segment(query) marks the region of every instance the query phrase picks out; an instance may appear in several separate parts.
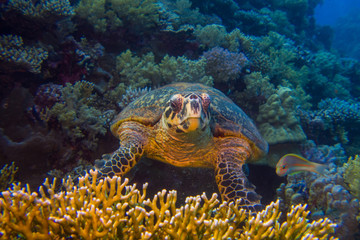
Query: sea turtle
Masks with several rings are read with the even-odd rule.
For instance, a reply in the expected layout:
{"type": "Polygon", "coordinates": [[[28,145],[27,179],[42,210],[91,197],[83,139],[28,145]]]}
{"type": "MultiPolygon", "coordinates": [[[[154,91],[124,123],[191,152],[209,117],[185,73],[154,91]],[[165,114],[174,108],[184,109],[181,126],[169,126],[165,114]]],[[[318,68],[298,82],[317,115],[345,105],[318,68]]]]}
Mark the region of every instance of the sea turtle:
{"type": "Polygon", "coordinates": [[[120,141],[120,147],[107,159],[97,160],[95,164],[100,176],[125,175],[143,156],[181,167],[206,167],[215,169],[215,178],[223,200],[230,201],[240,198],[242,207],[255,211],[261,209],[260,196],[254,192],[255,188],[247,179],[242,170],[243,164],[247,161],[253,161],[266,153],[268,149],[268,144],[261,136],[250,118],[235,104],[219,90],[201,84],[183,83],[175,83],[154,90],[140,97],[131,103],[116,116],[112,123],[111,131],[120,141]]]}

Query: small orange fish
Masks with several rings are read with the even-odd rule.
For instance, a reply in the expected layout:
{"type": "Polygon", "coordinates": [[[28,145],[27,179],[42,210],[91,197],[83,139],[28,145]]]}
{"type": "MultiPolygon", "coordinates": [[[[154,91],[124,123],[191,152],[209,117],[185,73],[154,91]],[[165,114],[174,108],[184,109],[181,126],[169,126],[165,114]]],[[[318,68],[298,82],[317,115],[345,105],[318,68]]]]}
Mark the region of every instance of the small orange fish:
{"type": "Polygon", "coordinates": [[[283,176],[291,174],[294,174],[303,171],[309,171],[314,172],[320,174],[324,174],[324,170],[327,169],[327,165],[320,164],[308,161],[308,160],[296,154],[287,154],[282,157],[279,161],[276,166],[276,174],[279,176],[283,176]]]}

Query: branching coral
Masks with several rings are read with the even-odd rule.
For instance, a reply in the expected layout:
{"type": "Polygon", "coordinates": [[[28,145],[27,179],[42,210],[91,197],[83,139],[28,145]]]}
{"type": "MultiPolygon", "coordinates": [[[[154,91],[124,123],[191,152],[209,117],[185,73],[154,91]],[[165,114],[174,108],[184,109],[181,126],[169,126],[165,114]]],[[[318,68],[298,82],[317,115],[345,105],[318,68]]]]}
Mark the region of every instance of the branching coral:
{"type": "Polygon", "coordinates": [[[341,100],[336,98],[326,98],[328,99],[321,100],[318,105],[318,110],[312,111],[307,111],[298,109],[298,114],[301,118],[302,124],[308,131],[309,136],[311,135],[320,138],[321,136],[320,131],[327,134],[327,141],[331,140],[336,142],[340,142],[344,144],[350,143],[349,142],[348,134],[350,133],[350,137],[354,136],[358,132],[354,131],[349,132],[350,129],[354,129],[359,125],[360,119],[360,105],[358,102],[341,100]]]}
{"type": "Polygon", "coordinates": [[[134,88],[149,86],[155,86],[163,84],[167,84],[173,82],[199,82],[208,85],[212,85],[214,79],[210,76],[207,76],[205,71],[206,61],[203,57],[198,60],[190,60],[184,57],[170,57],[167,55],[158,63],[155,62],[155,58],[153,53],[149,53],[141,57],[135,56],[129,49],[127,51],[119,55],[116,62],[116,69],[119,73],[123,81],[134,88]]]}
{"type": "Polygon", "coordinates": [[[32,47],[24,45],[23,40],[20,36],[12,35],[2,35],[0,38],[0,62],[4,63],[3,67],[5,67],[9,71],[18,71],[25,70],[29,71],[33,73],[40,73],[41,69],[41,65],[44,60],[48,58],[48,52],[41,48],[32,47]]]}
{"type": "Polygon", "coordinates": [[[17,168],[14,163],[13,161],[11,165],[5,164],[0,171],[0,191],[2,191],[6,189],[14,180],[15,175],[18,170],[18,166],[17,168]]]}
{"type": "Polygon", "coordinates": [[[162,78],[164,83],[179,82],[196,82],[211,86],[213,85],[213,77],[206,74],[206,62],[205,58],[201,58],[197,60],[190,60],[185,57],[176,57],[178,58],[173,57],[165,56],[159,64],[162,78]]]}
{"type": "Polygon", "coordinates": [[[199,12],[199,9],[192,7],[192,1],[187,0],[183,0],[169,1],[163,0],[159,2],[161,2],[164,9],[163,12],[167,16],[166,20],[167,28],[173,29],[177,30],[187,25],[205,25],[208,23],[221,22],[221,20],[214,16],[206,16],[199,12]]]}
{"type": "Polygon", "coordinates": [[[73,143],[82,143],[87,149],[94,149],[97,145],[97,138],[99,134],[104,135],[107,130],[107,126],[109,119],[98,109],[94,107],[96,99],[96,96],[93,92],[94,84],[85,81],[81,81],[71,85],[69,84],[61,90],[62,94],[62,101],[57,103],[48,110],[48,120],[51,118],[57,119],[60,123],[63,130],[65,130],[68,136],[73,143]]]}
{"type": "Polygon", "coordinates": [[[125,83],[134,88],[143,87],[149,85],[153,82],[159,81],[160,78],[159,67],[155,62],[155,57],[153,53],[149,53],[141,57],[141,58],[135,55],[129,50],[127,50],[119,55],[116,59],[116,69],[119,73],[125,83]]]}
{"type": "Polygon", "coordinates": [[[197,37],[196,38],[201,44],[205,48],[209,48],[220,47],[224,45],[225,43],[227,34],[226,29],[224,26],[216,24],[211,24],[203,27],[199,26],[197,26],[193,34],[197,37]]]}
{"type": "Polygon", "coordinates": [[[90,173],[78,179],[79,185],[74,185],[70,178],[62,181],[65,191],[55,192],[55,180],[51,183],[46,179],[43,185],[39,189],[39,193],[31,191],[29,186],[23,187],[16,183],[9,189],[3,192],[0,198],[0,236],[7,239],[17,236],[33,239],[62,238],[67,237],[79,239],[163,239],[167,238],[178,239],[222,239],[226,238],[247,239],[251,236],[252,239],[270,238],[275,239],[295,239],[299,238],[310,239],[336,239],[330,236],[334,231],[336,225],[326,218],[311,222],[307,218],[309,212],[305,211],[306,205],[293,206],[287,217],[286,221],[280,222],[279,200],[268,205],[265,210],[256,214],[247,212],[243,209],[239,209],[239,201],[230,203],[223,202],[220,206],[215,193],[209,200],[205,195],[187,198],[183,206],[176,207],[177,192],[164,190],[158,193],[151,199],[146,199],[146,192],[147,184],[144,184],[142,192],[136,189],[136,185],[128,185],[128,179],[122,181],[120,177],[107,178],[102,180],[97,180],[97,171],[90,171],[90,173]]]}
{"type": "Polygon", "coordinates": [[[360,104],[357,102],[351,102],[342,100],[335,98],[331,99],[329,98],[321,101],[318,105],[319,110],[317,115],[325,119],[328,124],[353,124],[360,121],[360,104]]]}
{"type": "Polygon", "coordinates": [[[98,0],[94,1],[90,0],[81,0],[75,9],[79,17],[87,19],[94,27],[95,31],[103,33],[107,31],[108,29],[113,30],[119,27],[131,28],[131,31],[138,31],[154,27],[159,20],[159,7],[155,0],[112,0],[108,1],[102,0],[98,0]]]}
{"type": "Polygon", "coordinates": [[[267,76],[263,76],[260,72],[253,72],[244,76],[244,83],[246,84],[246,88],[243,92],[235,91],[235,102],[240,106],[252,117],[257,118],[259,105],[264,103],[270,96],[276,92],[275,86],[271,83],[270,84],[270,80],[267,76]]]}
{"type": "Polygon", "coordinates": [[[36,3],[38,4],[33,4],[33,1],[13,0],[9,0],[6,6],[6,11],[16,11],[27,17],[32,18],[37,18],[49,20],[49,16],[71,16],[75,14],[71,5],[68,0],[41,0],[36,3]]]}

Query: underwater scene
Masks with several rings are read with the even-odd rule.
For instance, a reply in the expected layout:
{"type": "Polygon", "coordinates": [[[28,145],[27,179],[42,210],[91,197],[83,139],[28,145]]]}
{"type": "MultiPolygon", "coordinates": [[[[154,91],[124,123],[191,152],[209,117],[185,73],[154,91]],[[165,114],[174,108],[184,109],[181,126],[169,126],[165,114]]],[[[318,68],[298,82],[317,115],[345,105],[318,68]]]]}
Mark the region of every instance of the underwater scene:
{"type": "Polygon", "coordinates": [[[360,32],[359,1],[314,0],[11,0],[1,0],[0,8],[0,239],[298,239],[360,239],[360,32]]]}

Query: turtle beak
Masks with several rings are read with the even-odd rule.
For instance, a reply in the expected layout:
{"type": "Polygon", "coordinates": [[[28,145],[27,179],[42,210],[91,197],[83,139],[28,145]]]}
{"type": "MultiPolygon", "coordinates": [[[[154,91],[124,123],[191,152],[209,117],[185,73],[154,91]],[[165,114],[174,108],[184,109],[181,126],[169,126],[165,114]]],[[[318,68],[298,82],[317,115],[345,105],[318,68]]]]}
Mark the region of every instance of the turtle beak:
{"type": "Polygon", "coordinates": [[[199,117],[191,117],[189,118],[188,118],[181,123],[182,126],[188,131],[194,131],[201,127],[201,118],[199,117]]]}

